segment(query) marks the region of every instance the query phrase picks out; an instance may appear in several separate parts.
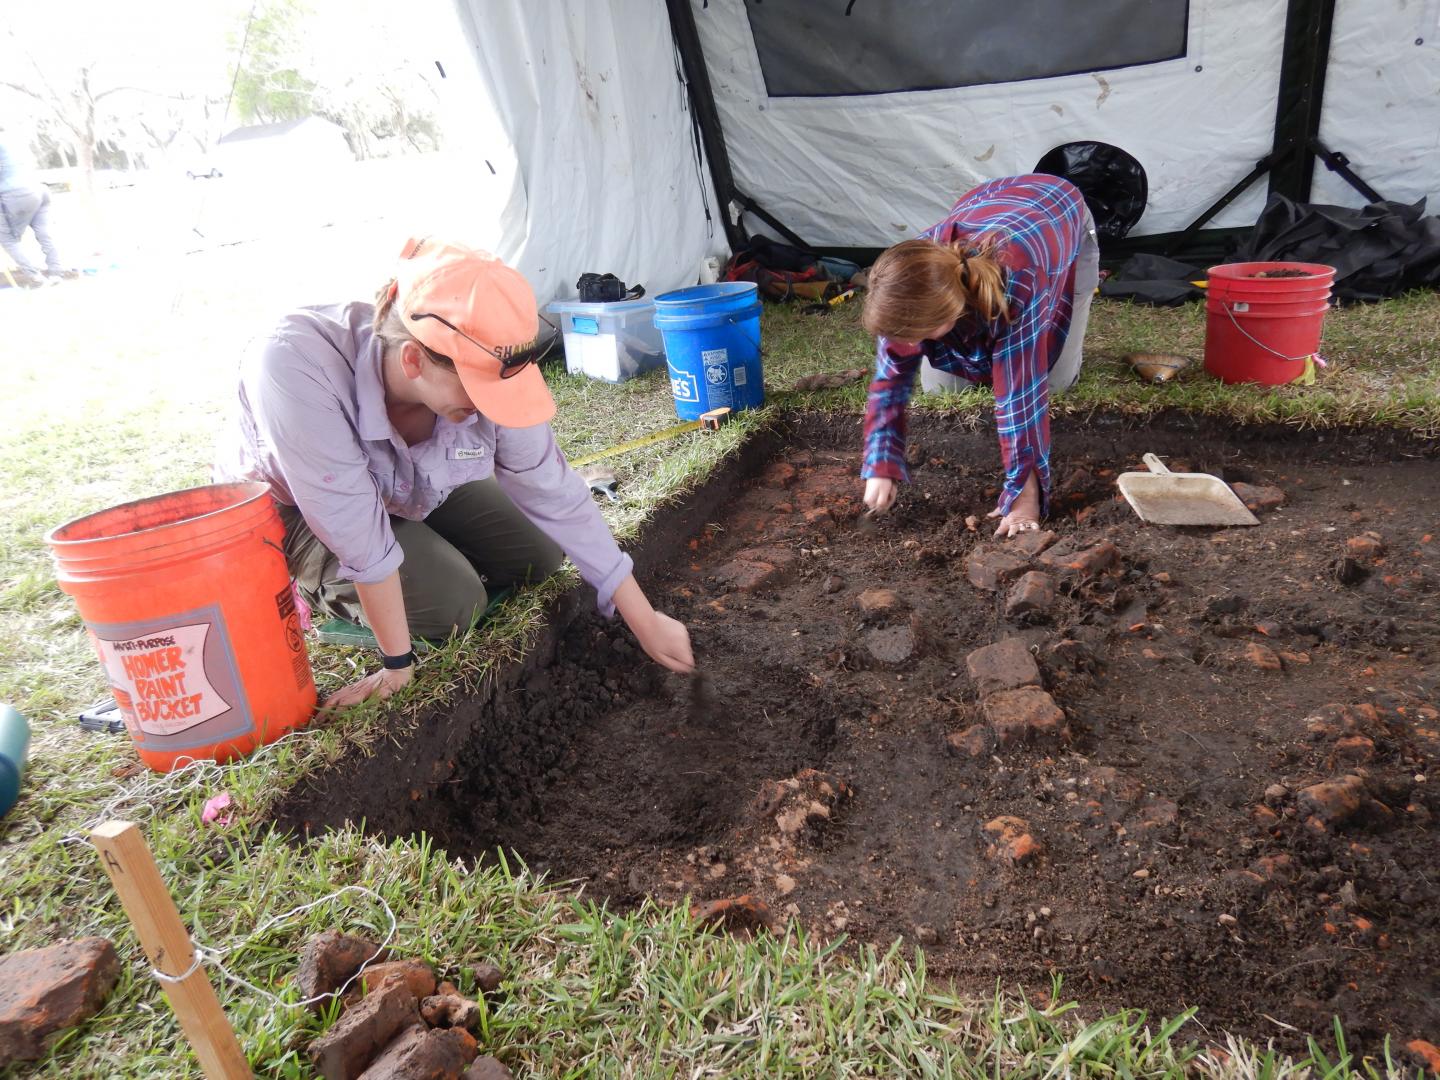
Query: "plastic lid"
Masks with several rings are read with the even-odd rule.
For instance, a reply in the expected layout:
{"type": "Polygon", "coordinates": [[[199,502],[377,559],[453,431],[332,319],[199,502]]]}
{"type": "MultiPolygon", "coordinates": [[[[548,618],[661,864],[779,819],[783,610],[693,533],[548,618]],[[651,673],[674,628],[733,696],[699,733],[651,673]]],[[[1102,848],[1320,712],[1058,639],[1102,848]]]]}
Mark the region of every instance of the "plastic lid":
{"type": "Polygon", "coordinates": [[[556,300],[547,305],[546,312],[551,313],[594,314],[640,312],[654,308],[654,301],[649,297],[642,297],[637,299],[611,302],[584,302],[577,300],[556,300]]]}

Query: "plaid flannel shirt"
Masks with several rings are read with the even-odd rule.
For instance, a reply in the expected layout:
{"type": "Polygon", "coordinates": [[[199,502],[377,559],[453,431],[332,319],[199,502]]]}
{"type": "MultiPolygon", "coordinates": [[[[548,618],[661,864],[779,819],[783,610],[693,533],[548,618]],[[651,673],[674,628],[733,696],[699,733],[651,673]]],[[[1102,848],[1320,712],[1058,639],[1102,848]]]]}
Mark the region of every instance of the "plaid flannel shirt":
{"type": "Polygon", "coordinates": [[[907,405],[922,357],[937,369],[994,388],[996,425],[1006,478],[997,508],[1006,514],[1033,470],[1040,484],[1042,514],[1048,508],[1050,481],[1049,451],[1048,372],[1064,346],[1071,320],[1075,262],[1084,234],[1084,202],[1079,190],[1066,180],[1050,175],[1032,174],[990,181],[961,198],[944,220],[921,235],[940,242],[973,244],[990,235],[998,235],[997,257],[1006,271],[1006,299],[1012,318],[984,325],[972,314],[963,317],[943,339],[904,343],[878,338],[876,373],[869,390],[862,476],[908,481],[905,459],[907,405]]]}

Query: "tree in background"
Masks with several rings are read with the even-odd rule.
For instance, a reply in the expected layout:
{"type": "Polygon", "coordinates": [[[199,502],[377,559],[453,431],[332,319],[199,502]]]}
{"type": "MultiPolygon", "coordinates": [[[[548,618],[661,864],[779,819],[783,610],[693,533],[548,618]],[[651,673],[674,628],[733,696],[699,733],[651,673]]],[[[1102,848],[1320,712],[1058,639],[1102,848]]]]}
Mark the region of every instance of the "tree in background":
{"type": "Polygon", "coordinates": [[[248,123],[271,123],[317,115],[342,127],[353,152],[359,159],[439,149],[440,135],[435,115],[436,94],[423,67],[405,58],[407,22],[397,5],[376,0],[257,0],[255,11],[244,20],[245,29],[235,35],[238,69],[235,74],[234,116],[248,123]]]}

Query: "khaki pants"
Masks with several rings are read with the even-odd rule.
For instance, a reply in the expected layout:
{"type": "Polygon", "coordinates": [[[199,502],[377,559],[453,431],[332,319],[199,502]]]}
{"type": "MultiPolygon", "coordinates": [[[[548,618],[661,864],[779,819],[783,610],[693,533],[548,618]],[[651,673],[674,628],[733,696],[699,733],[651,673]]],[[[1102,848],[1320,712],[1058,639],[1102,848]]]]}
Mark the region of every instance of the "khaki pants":
{"type": "MultiPolygon", "coordinates": [[[[1090,211],[1087,206],[1084,210],[1084,234],[1076,260],[1074,290],[1072,297],[1072,315],[1066,340],[1058,358],[1050,365],[1048,382],[1051,393],[1067,391],[1078,379],[1082,362],[1083,342],[1094,295],[1099,283],[1099,251],[1098,238],[1090,211]]],[[[927,359],[923,359],[920,368],[921,389],[925,392],[954,392],[973,388],[974,384],[960,376],[935,369],[927,359]]]]}
{"type": "MultiPolygon", "coordinates": [[[[545,578],[561,566],[564,552],[521,512],[492,478],[462,485],[421,523],[391,516],[390,525],[405,555],[399,571],[411,636],[438,639],[471,626],[486,609],[490,592],[545,578]]],[[[319,613],[366,625],[355,584],[340,577],[339,560],[315,536],[294,506],[278,506],[286,531],[284,544],[288,567],[309,605],[319,613]]]]}

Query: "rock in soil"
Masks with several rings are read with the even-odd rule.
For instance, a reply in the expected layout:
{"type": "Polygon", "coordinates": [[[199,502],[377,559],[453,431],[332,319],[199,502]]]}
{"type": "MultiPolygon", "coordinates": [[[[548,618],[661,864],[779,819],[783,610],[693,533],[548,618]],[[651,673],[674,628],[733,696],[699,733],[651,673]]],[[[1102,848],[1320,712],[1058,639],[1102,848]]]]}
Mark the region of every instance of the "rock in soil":
{"type": "Polygon", "coordinates": [[[428,1029],[422,1026],[406,1030],[388,1046],[361,1075],[360,1080],[461,1080],[468,1064],[474,1060],[477,1052],[475,1041],[464,1029],[428,1029]]]}
{"type": "Polygon", "coordinates": [[[966,659],[967,670],[982,698],[998,691],[1011,690],[1026,686],[1037,686],[1040,682],[1039,668],[1029,650],[1019,637],[1011,637],[971,652],[966,659]]]}
{"type": "Polygon", "coordinates": [[[1042,851],[1042,845],[1030,834],[1028,822],[1013,816],[1000,816],[984,824],[985,831],[994,835],[996,841],[986,850],[989,857],[1003,859],[1017,865],[1030,861],[1042,851]]]}
{"type": "MultiPolygon", "coordinates": [[[[303,1000],[333,993],[354,975],[366,961],[385,961],[386,953],[378,945],[364,938],[330,930],[319,933],[308,940],[301,953],[297,984],[303,1000]]],[[[325,1006],[323,1001],[313,1004],[312,1009],[318,1011],[325,1006]]]]}
{"type": "Polygon", "coordinates": [[[1315,784],[1299,790],[1297,801],[1302,814],[1312,815],[1327,825],[1340,824],[1355,815],[1364,803],[1365,787],[1363,778],[1353,773],[1336,779],[1315,784]]]}
{"type": "Polygon", "coordinates": [[[473,1031],[479,1020],[480,1012],[479,1006],[476,1002],[453,994],[436,994],[426,998],[420,1004],[421,1017],[432,1027],[446,1028],[457,1027],[468,1029],[473,1031]]]}
{"type": "Polygon", "coordinates": [[[1013,618],[1029,614],[1044,614],[1049,612],[1056,600],[1056,590],[1054,578],[1049,574],[1039,571],[1029,571],[1022,575],[1011,589],[1007,597],[1006,608],[1006,617],[1013,618]]]}
{"type": "Polygon", "coordinates": [[[857,597],[857,604],[862,614],[867,617],[881,616],[901,610],[902,604],[899,596],[894,590],[886,588],[870,588],[861,592],[857,597]]]}
{"type": "Polygon", "coordinates": [[[420,960],[402,960],[373,965],[365,969],[360,980],[366,993],[370,993],[390,982],[398,982],[404,985],[416,999],[420,1000],[435,993],[437,984],[436,975],[431,967],[420,960]]]}
{"type": "Polygon", "coordinates": [[[410,1027],[425,1031],[415,998],[401,981],[386,983],[343,1012],[337,1022],[311,1044],[309,1053],[318,1073],[327,1080],[355,1080],[398,1033],[410,1027]]]}
{"type": "Polygon", "coordinates": [[[119,976],[119,962],[112,943],[101,937],[86,937],[46,947],[15,952],[0,958],[0,1069],[14,1061],[38,1059],[44,1055],[49,1035],[78,1025],[97,1012],[113,988],[119,976]]]}
{"type": "Polygon", "coordinates": [[[864,640],[867,651],[873,660],[883,666],[892,667],[903,665],[913,657],[916,651],[916,642],[914,633],[910,625],[874,628],[866,632],[864,640]]]}
{"type": "Polygon", "coordinates": [[[513,1074],[504,1064],[494,1057],[485,1056],[477,1058],[464,1073],[463,1080],[513,1080],[513,1074]]]}
{"type": "Polygon", "coordinates": [[[498,989],[503,979],[503,973],[498,965],[488,961],[474,965],[473,972],[480,992],[486,994],[492,994],[498,989]]]}
{"type": "Polygon", "coordinates": [[[720,899],[692,905],[691,916],[695,922],[730,931],[743,930],[753,932],[763,929],[772,930],[776,924],[775,917],[769,905],[749,893],[737,897],[720,899]]]}
{"type": "Polygon", "coordinates": [[[948,734],[946,738],[947,743],[953,752],[968,758],[988,757],[994,750],[996,742],[995,730],[987,724],[976,724],[961,732],[948,734]]]}

